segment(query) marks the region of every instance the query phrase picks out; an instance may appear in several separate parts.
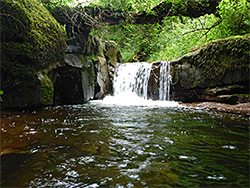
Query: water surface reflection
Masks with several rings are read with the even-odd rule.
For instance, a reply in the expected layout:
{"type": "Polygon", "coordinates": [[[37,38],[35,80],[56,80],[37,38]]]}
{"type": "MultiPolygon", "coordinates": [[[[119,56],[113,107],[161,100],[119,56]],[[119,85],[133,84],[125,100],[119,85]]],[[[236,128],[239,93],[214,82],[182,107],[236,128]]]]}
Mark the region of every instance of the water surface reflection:
{"type": "MultiPolygon", "coordinates": [[[[26,117],[21,126],[31,125],[38,135],[28,147],[20,147],[27,152],[20,150],[12,152],[1,157],[2,164],[1,181],[3,187],[119,187],[183,187],[221,187],[225,186],[232,187],[249,187],[249,120],[247,116],[219,113],[175,107],[170,108],[166,107],[128,106],[124,107],[112,105],[107,105],[94,102],[82,105],[50,107],[36,113],[8,114],[2,114],[1,122],[7,122],[7,118],[15,122],[18,118],[26,117]]],[[[11,125],[6,123],[5,127],[11,125]]]]}

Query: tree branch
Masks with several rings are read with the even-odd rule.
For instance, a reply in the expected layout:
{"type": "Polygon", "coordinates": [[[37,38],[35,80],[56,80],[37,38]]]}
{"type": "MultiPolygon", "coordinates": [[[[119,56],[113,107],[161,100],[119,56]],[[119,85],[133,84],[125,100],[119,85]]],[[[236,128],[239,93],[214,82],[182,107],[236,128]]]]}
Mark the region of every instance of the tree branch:
{"type": "Polygon", "coordinates": [[[149,24],[160,23],[165,17],[172,16],[177,16],[181,15],[190,17],[195,18],[202,16],[206,14],[214,14],[218,17],[216,8],[221,0],[193,0],[177,1],[174,0],[170,1],[164,1],[154,7],[150,9],[150,15],[148,12],[144,11],[138,13],[130,12],[132,11],[116,10],[99,7],[94,7],[88,6],[83,8],[77,7],[73,9],[66,7],[62,7],[59,9],[52,11],[52,15],[63,25],[66,24],[67,32],[69,36],[73,36],[78,33],[84,33],[87,35],[93,27],[98,28],[99,23],[106,23],[110,25],[116,25],[121,23],[125,21],[125,23],[140,24],[149,24]]]}
{"type": "Polygon", "coordinates": [[[100,21],[109,23],[111,25],[119,24],[123,20],[128,23],[139,24],[147,24],[160,23],[165,17],[170,16],[177,16],[181,15],[189,17],[196,18],[202,16],[206,14],[212,14],[212,13],[216,14],[217,9],[216,8],[221,0],[202,0],[198,1],[190,0],[186,0],[185,2],[181,1],[182,2],[174,2],[164,1],[151,9],[150,14],[146,11],[140,12],[137,14],[132,14],[128,12],[125,12],[121,10],[111,10],[100,8],[93,8],[89,7],[85,8],[86,13],[92,8],[92,13],[96,18],[96,16],[100,18],[100,21]]]}
{"type": "Polygon", "coordinates": [[[210,27],[206,27],[198,28],[188,31],[184,33],[182,33],[182,34],[170,39],[169,41],[163,43],[164,45],[172,41],[173,39],[181,37],[190,33],[196,32],[198,31],[202,31],[206,30],[206,32],[200,37],[199,38],[197,41],[198,41],[204,37],[204,36],[208,34],[209,31],[210,33],[211,29],[212,29],[220,24],[222,21],[221,16],[220,19],[216,22],[210,27]]]}

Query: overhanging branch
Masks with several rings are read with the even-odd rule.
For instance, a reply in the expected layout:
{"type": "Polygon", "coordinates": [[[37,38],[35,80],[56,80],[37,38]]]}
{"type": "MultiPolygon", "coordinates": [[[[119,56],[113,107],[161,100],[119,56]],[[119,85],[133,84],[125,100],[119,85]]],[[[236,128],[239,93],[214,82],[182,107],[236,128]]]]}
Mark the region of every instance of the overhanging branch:
{"type": "Polygon", "coordinates": [[[150,11],[150,15],[148,12],[144,11],[137,13],[121,10],[115,10],[106,8],[98,7],[92,7],[90,6],[82,8],[77,7],[73,9],[68,7],[62,7],[51,13],[61,24],[66,25],[67,32],[69,36],[73,36],[77,33],[84,33],[87,35],[93,27],[97,28],[100,23],[106,23],[110,25],[117,25],[123,22],[127,23],[140,24],[149,24],[160,23],[165,17],[172,16],[178,16],[180,15],[195,18],[202,16],[206,14],[216,14],[217,9],[216,8],[221,0],[188,0],[182,1],[172,0],[171,2],[166,0],[154,7],[150,11]]]}
{"type": "Polygon", "coordinates": [[[140,24],[149,24],[158,23],[162,21],[165,17],[170,16],[178,16],[180,15],[195,18],[202,16],[206,14],[216,14],[217,9],[216,8],[221,0],[203,0],[197,1],[193,0],[179,1],[173,1],[172,2],[164,1],[151,9],[150,14],[145,11],[134,14],[129,12],[125,12],[121,10],[110,10],[101,8],[93,7],[89,7],[85,8],[85,11],[91,13],[95,17],[99,19],[99,21],[108,23],[111,25],[115,25],[121,23],[121,21],[126,21],[127,23],[140,24]]]}

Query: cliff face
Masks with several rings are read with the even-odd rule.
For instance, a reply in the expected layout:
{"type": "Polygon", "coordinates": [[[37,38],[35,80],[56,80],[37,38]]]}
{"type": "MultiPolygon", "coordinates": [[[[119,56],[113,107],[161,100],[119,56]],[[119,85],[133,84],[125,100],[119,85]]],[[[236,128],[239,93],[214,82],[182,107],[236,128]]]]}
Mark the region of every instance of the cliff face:
{"type": "Polygon", "coordinates": [[[64,60],[64,53],[66,45],[66,34],[64,30],[45,8],[34,0],[22,0],[18,1],[10,0],[0,1],[1,11],[0,21],[1,40],[1,90],[4,91],[2,107],[6,108],[15,107],[28,107],[51,104],[53,101],[53,84],[46,74],[53,69],[62,65],[64,60]]]}
{"type": "MultiPolygon", "coordinates": [[[[122,61],[121,54],[117,46],[114,42],[108,42],[92,36],[89,33],[89,29],[82,29],[78,33],[70,34],[70,27],[66,25],[67,34],[69,38],[66,40],[66,32],[50,13],[40,4],[33,0],[21,0],[19,1],[9,0],[0,1],[1,11],[0,21],[1,47],[1,84],[0,89],[5,92],[2,96],[1,108],[27,108],[45,105],[58,104],[76,104],[83,103],[91,99],[99,99],[113,92],[112,84],[114,71],[116,64],[122,61]]],[[[250,35],[239,36],[213,41],[203,46],[190,50],[190,53],[177,60],[171,62],[172,90],[171,100],[187,102],[200,101],[213,101],[230,103],[245,102],[249,102],[250,42],[250,35]]],[[[158,82],[160,63],[154,63],[150,80],[148,91],[151,99],[158,99],[159,93],[159,82],[158,82]]],[[[61,19],[60,23],[64,24],[61,19]]]]}

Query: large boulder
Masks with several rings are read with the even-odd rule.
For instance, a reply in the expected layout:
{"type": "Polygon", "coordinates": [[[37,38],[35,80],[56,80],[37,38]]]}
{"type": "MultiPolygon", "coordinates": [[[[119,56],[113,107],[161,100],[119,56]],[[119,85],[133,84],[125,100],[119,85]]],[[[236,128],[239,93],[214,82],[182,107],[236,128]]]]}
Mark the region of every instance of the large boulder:
{"type": "Polygon", "coordinates": [[[250,38],[249,34],[244,36],[238,36],[212,41],[203,46],[190,50],[191,52],[178,60],[171,62],[172,66],[173,88],[173,99],[188,102],[200,100],[208,100],[222,102],[235,103],[238,99],[231,94],[248,93],[249,91],[249,81],[250,65],[249,60],[250,56],[250,52],[249,48],[250,44],[250,38]],[[209,90],[213,88],[224,88],[224,91],[228,90],[228,92],[224,92],[222,97],[220,93],[213,93],[209,90]],[[225,88],[235,88],[236,86],[241,89],[234,89],[233,91],[225,88]]]}
{"type": "Polygon", "coordinates": [[[1,49],[1,85],[0,89],[4,91],[3,100],[1,107],[6,108],[17,108],[32,107],[42,105],[48,105],[53,103],[53,95],[54,91],[53,82],[49,79],[48,74],[52,69],[62,65],[63,64],[66,44],[66,34],[64,30],[45,8],[39,3],[34,0],[20,0],[16,1],[12,0],[5,0],[0,1],[1,11],[0,21],[1,49]]]}

